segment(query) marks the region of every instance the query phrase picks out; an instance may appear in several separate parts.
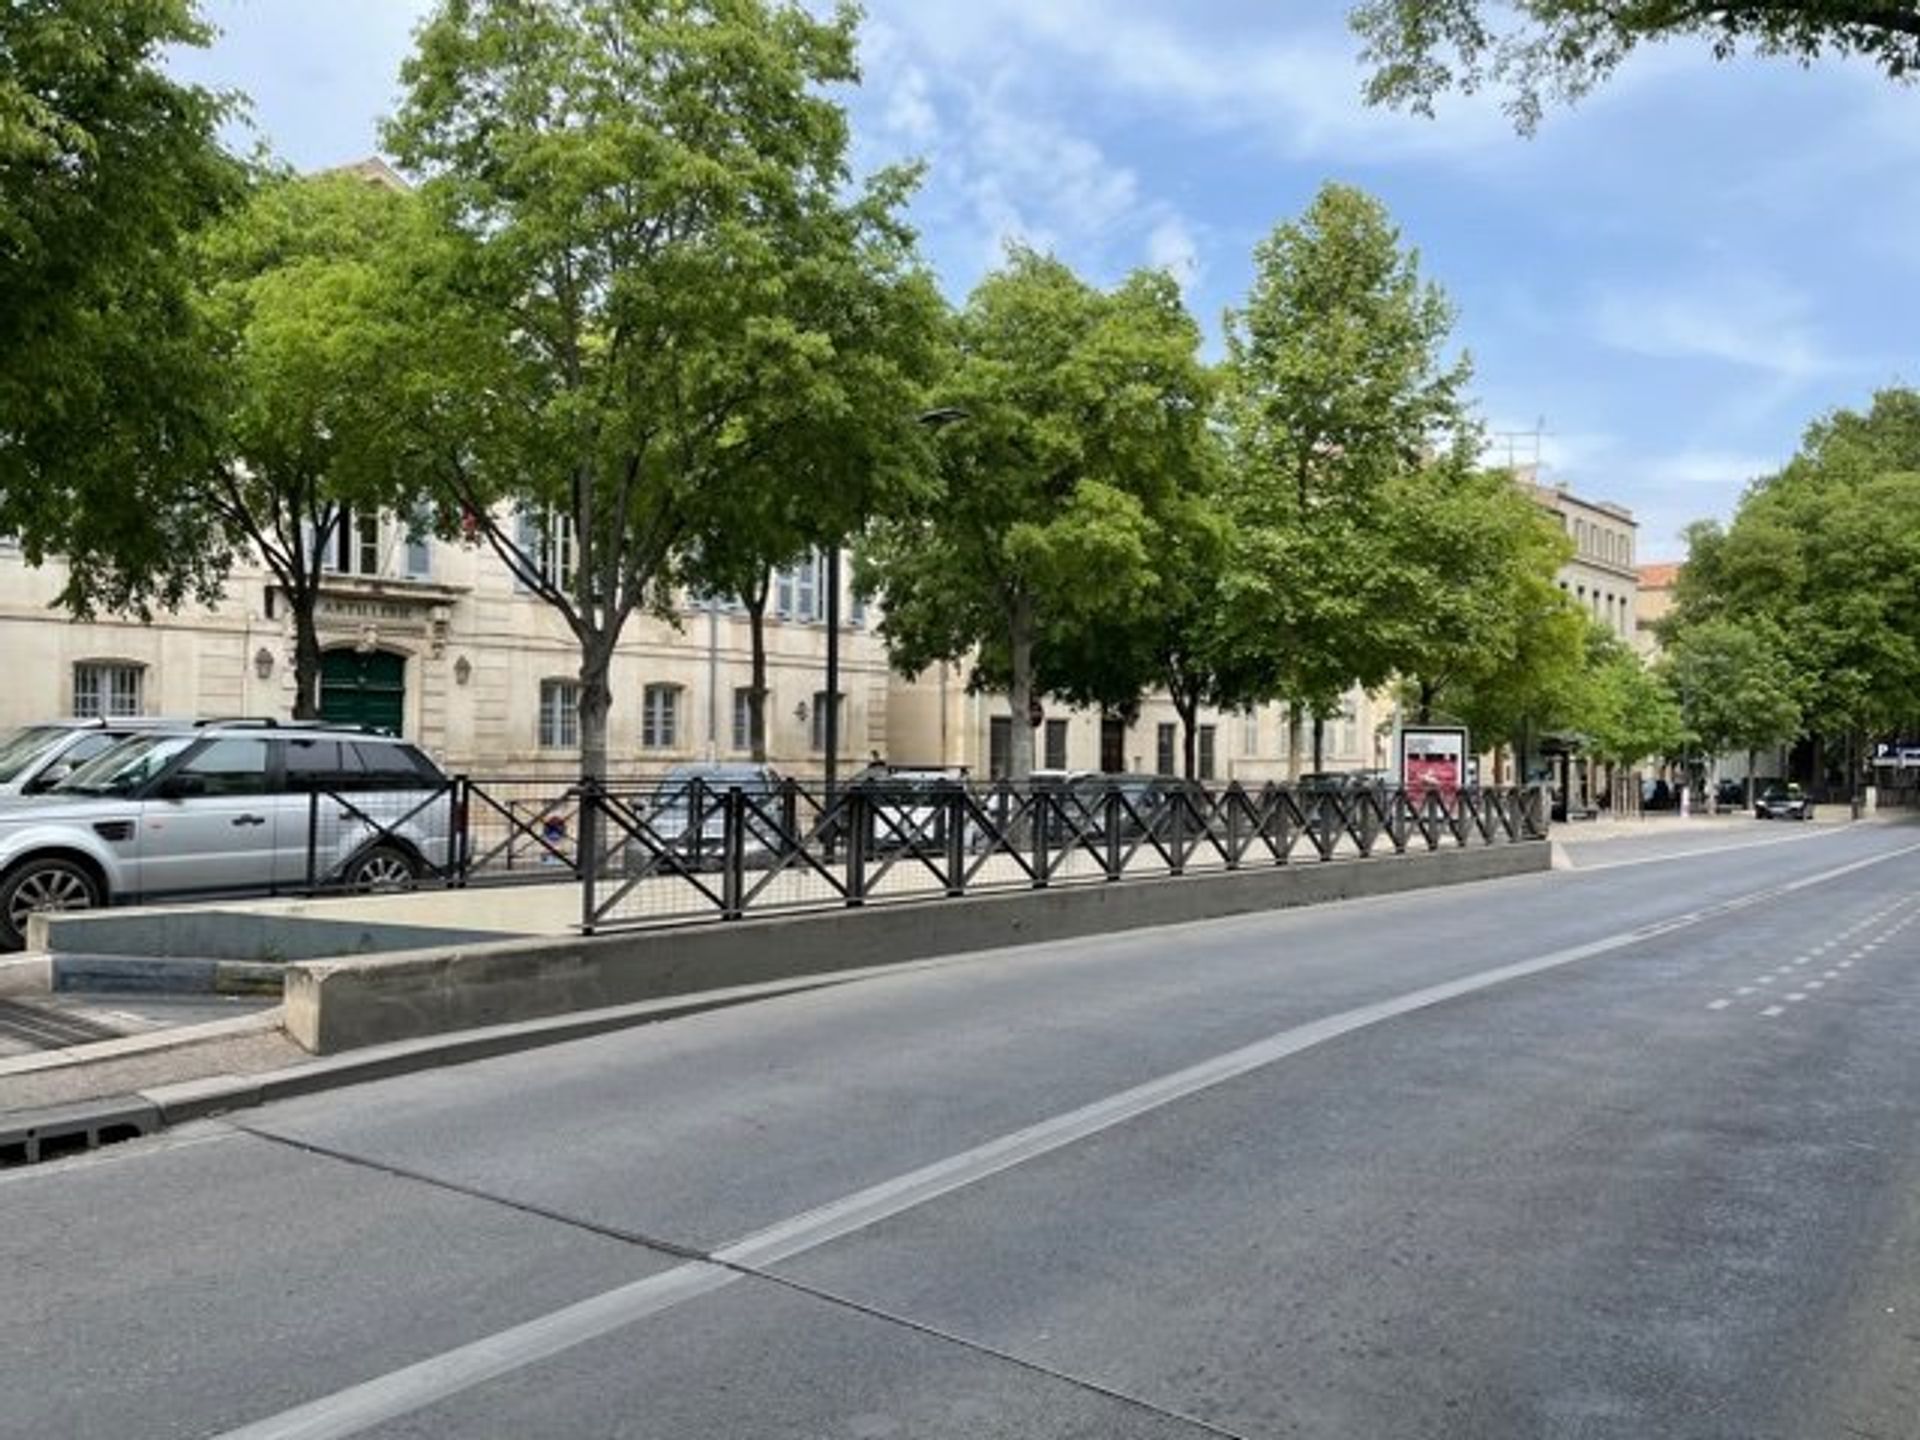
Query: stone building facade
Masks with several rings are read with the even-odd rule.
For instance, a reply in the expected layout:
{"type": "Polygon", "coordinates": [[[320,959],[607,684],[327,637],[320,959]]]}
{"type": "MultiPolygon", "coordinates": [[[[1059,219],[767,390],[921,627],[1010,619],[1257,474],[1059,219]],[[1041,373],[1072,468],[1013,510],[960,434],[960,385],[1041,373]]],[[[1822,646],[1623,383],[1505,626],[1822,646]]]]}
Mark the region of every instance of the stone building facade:
{"type": "MultiPolygon", "coordinates": [[[[555,611],[521,588],[490,550],[409,536],[400,524],[384,519],[354,525],[333,557],[318,615],[325,656],[322,703],[330,718],[380,725],[412,737],[455,773],[546,776],[578,772],[577,724],[572,709],[578,664],[574,641],[555,611]]],[[[0,727],[77,714],[287,717],[293,699],[292,622],[271,575],[259,565],[237,567],[219,604],[156,617],[151,624],[108,617],[77,625],[50,607],[64,580],[58,564],[35,570],[12,547],[0,548],[0,651],[10,683],[0,689],[0,727]]],[[[748,623],[737,607],[688,602],[674,625],[642,615],[631,619],[613,665],[609,747],[614,771],[637,773],[677,762],[748,757],[745,692],[751,673],[748,623]]],[[[769,759],[790,773],[805,775],[824,765],[825,566],[816,559],[778,576],[767,618],[769,759]]],[[[886,745],[889,683],[883,648],[851,593],[842,603],[840,748],[844,761],[861,761],[886,745]]]]}

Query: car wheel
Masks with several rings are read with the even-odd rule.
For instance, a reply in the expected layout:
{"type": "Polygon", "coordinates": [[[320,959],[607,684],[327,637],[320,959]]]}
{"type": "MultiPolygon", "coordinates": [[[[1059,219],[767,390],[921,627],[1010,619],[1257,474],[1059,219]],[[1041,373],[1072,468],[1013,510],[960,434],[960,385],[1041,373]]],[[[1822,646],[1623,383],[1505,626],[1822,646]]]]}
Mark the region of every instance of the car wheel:
{"type": "Polygon", "coordinates": [[[52,858],[28,862],[12,873],[0,887],[0,949],[17,950],[25,946],[28,919],[33,913],[74,911],[95,908],[103,901],[100,884],[87,869],[71,860],[52,858]]]}
{"type": "Polygon", "coordinates": [[[349,888],[362,893],[393,893],[415,889],[419,877],[419,865],[407,851],[389,845],[376,845],[357,858],[348,871],[349,888]]]}

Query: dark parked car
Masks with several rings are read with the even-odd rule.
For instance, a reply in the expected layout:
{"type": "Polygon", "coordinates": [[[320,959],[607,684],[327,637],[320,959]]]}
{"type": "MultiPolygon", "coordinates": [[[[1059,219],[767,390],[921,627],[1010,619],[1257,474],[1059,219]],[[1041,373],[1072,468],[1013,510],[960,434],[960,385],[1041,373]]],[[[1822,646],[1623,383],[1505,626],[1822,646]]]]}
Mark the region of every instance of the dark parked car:
{"type": "Polygon", "coordinates": [[[1798,784],[1776,783],[1769,785],[1755,803],[1756,819],[1785,818],[1799,820],[1813,819],[1813,804],[1798,784]]]}

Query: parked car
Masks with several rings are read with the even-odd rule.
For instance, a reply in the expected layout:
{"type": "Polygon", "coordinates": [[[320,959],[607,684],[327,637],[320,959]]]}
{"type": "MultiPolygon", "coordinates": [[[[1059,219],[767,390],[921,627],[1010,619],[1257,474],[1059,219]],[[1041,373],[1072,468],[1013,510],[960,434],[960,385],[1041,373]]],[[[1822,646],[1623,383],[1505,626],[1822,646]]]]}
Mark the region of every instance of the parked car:
{"type": "MultiPolygon", "coordinates": [[[[953,768],[891,767],[872,766],[859,774],[849,785],[864,793],[869,801],[868,842],[870,850],[898,850],[945,851],[954,796],[966,794],[965,771],[953,768]]],[[[962,835],[970,833],[962,821],[962,835]]]]}
{"type": "Polygon", "coordinates": [[[429,869],[447,862],[457,830],[451,782],[421,751],[400,739],[322,726],[281,726],[269,721],[223,721],[194,726],[172,724],[122,740],[42,795],[0,801],[0,949],[20,949],[31,913],[193,897],[258,895],[307,889],[312,881],[361,890],[409,888],[429,869]]]}
{"type": "MultiPolygon", "coordinates": [[[[662,849],[691,864],[719,863],[725,837],[725,796],[730,789],[740,789],[762,808],[778,791],[782,778],[771,766],[748,762],[687,763],[671,767],[658,781],[643,808],[643,818],[652,838],[627,836],[624,845],[624,867],[630,875],[656,866],[662,849]]],[[[747,848],[757,852],[776,847],[778,836],[774,827],[750,815],[747,827],[747,848]]],[[[811,819],[802,813],[796,822],[804,831],[811,819]]]]}
{"type": "Polygon", "coordinates": [[[1734,780],[1728,779],[1719,781],[1715,790],[1715,797],[1717,805],[1741,808],[1747,803],[1747,782],[1743,780],[1734,780]]]}
{"type": "Polygon", "coordinates": [[[146,717],[122,717],[61,720],[22,727],[0,737],[0,797],[41,794],[53,788],[80,766],[130,736],[186,723],[146,717]]]}
{"type": "Polygon", "coordinates": [[[1785,818],[1799,820],[1813,819],[1813,804],[1798,784],[1775,782],[1766,788],[1755,802],[1755,815],[1758,820],[1785,818]]]}

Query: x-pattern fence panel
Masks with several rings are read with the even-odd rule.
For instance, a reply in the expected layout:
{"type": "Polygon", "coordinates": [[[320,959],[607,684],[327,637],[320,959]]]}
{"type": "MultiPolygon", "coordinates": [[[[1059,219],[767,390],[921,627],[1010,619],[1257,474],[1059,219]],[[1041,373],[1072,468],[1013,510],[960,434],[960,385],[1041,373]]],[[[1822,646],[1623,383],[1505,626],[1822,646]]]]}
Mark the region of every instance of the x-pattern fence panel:
{"type": "Polygon", "coordinates": [[[1542,840],[1548,829],[1543,792],[1523,789],[1412,792],[1376,787],[1342,792],[1191,784],[1044,786],[853,782],[830,796],[821,786],[785,781],[758,788],[690,786],[664,803],[652,793],[586,786],[580,794],[585,863],[581,924],[587,930],[806,909],[1132,880],[1542,840]]]}
{"type": "Polygon", "coordinates": [[[389,792],[318,791],[309,796],[305,889],[311,892],[558,882],[580,886],[580,926],[585,931],[837,906],[1170,877],[1544,839],[1548,812],[1543,790],[1518,788],[1412,792],[1382,787],[1328,790],[1116,778],[1057,785],[860,778],[829,792],[822,784],[788,779],[719,786],[698,778],[616,783],[462,777],[439,787],[389,792]]]}

